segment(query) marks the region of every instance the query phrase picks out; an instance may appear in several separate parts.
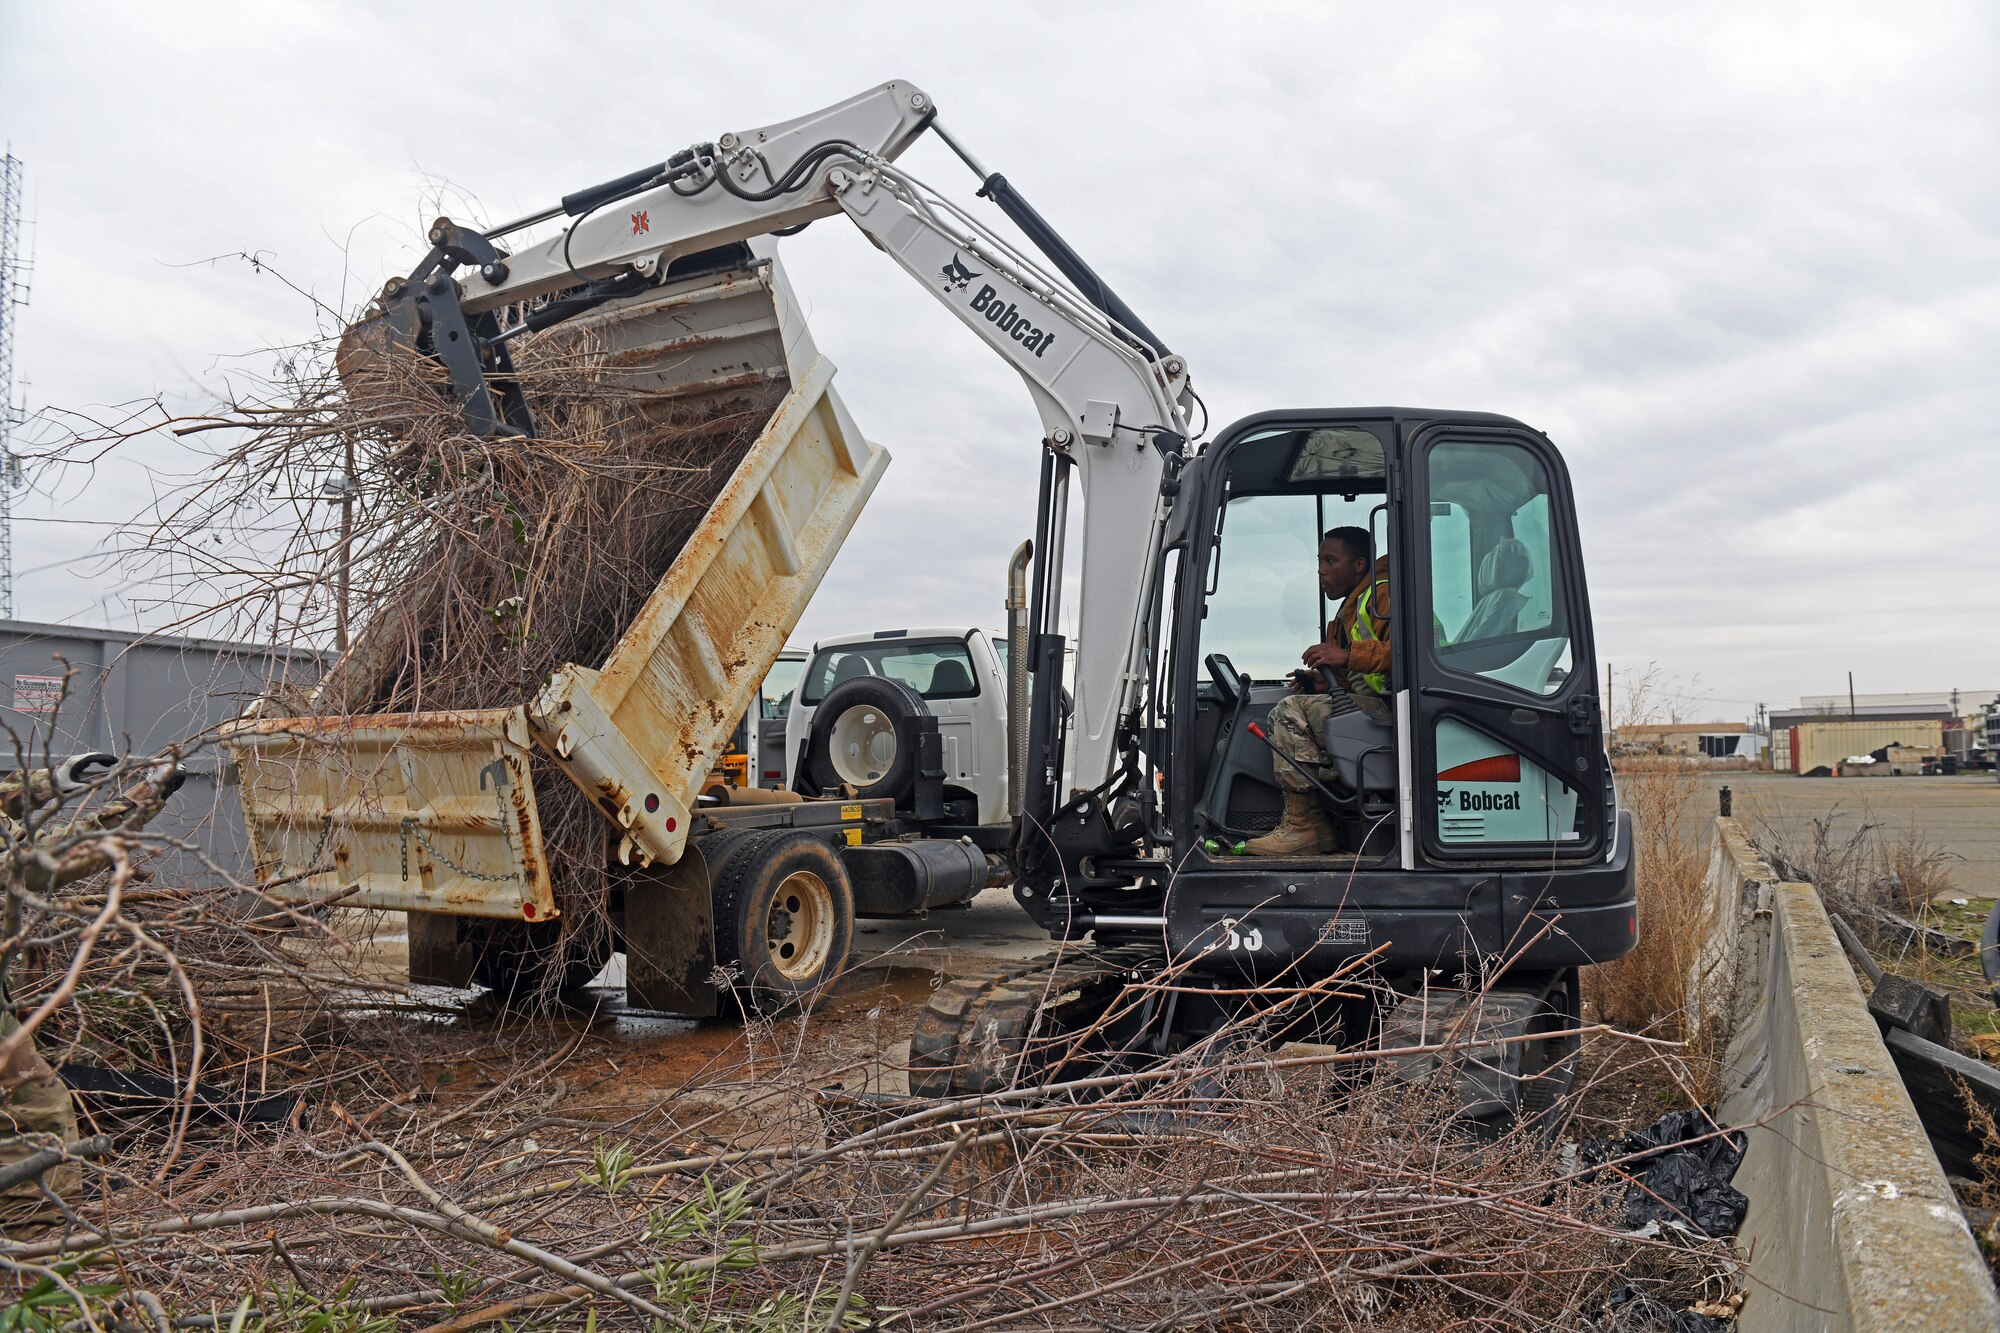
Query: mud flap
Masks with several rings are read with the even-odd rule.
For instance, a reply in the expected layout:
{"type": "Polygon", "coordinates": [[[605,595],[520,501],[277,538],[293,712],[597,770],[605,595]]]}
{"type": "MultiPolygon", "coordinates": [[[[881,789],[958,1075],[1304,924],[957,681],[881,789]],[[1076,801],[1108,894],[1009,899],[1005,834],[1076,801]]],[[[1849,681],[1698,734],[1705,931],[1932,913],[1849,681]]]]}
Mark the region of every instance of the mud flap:
{"type": "Polygon", "coordinates": [[[409,961],[409,978],[412,983],[443,986],[464,989],[473,985],[473,948],[463,939],[459,917],[436,913],[408,911],[406,927],[409,961]]]}
{"type": "Polygon", "coordinates": [[[682,1018],[709,1018],[719,1014],[711,872],[699,843],[690,839],[677,863],[634,871],[624,887],[624,946],[627,962],[627,995],[630,1006],[682,1018]]]}

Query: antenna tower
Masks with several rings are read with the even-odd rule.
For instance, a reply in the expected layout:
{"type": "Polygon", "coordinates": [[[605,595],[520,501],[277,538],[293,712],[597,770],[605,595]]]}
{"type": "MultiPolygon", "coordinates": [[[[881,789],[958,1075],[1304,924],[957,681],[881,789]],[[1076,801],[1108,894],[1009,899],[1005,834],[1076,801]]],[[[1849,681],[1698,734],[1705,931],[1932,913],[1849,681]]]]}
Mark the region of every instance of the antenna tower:
{"type": "Polygon", "coordinates": [[[22,482],[19,461],[12,448],[12,432],[22,419],[15,405],[13,368],[14,310],[28,303],[31,266],[21,253],[21,217],[23,197],[23,162],[11,154],[11,147],[0,159],[0,620],[13,618],[12,495],[22,482]]]}

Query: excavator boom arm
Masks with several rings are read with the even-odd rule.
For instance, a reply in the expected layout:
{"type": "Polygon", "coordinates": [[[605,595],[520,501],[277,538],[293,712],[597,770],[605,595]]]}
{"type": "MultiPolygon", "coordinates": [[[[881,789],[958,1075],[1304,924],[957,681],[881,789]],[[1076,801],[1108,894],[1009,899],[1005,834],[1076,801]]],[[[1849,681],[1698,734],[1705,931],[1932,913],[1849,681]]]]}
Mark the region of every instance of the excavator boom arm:
{"type": "MultiPolygon", "coordinates": [[[[810,115],[697,144],[658,164],[566,197],[561,205],[480,234],[440,219],[426,264],[384,292],[385,321],[448,365],[473,427],[502,431],[529,419],[504,361],[507,339],[669,279],[676,261],[842,214],[1021,375],[1042,421],[1044,446],[1055,453],[1056,526],[1039,557],[1043,613],[1038,632],[1055,634],[1064,622],[1061,523],[1072,473],[1084,491],[1077,647],[1067,766],[1074,789],[1095,790],[1113,776],[1122,735],[1144,691],[1145,641],[1171,478],[1186,442],[1187,368],[1132,317],[1123,305],[1000,176],[982,183],[1058,270],[1048,269],[895,166],[893,161],[935,118],[935,105],[920,88],[898,80],[810,115]],[[507,254],[502,238],[563,213],[576,219],[557,234],[507,254]],[[464,349],[424,343],[418,329],[470,330],[481,368],[464,349]],[[498,326],[503,313],[525,311],[509,329],[498,326]]],[[[1045,770],[1023,787],[1054,797],[1044,815],[1063,800],[1052,744],[1045,770]]],[[[1037,694],[1056,695],[1063,682],[1037,680],[1037,694]]]]}

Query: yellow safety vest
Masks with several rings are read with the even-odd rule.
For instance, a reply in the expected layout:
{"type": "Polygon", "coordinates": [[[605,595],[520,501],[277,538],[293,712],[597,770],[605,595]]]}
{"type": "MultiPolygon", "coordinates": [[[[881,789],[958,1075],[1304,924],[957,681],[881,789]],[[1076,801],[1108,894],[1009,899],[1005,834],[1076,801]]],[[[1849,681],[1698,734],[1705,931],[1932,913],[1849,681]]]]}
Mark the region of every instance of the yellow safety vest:
{"type": "MultiPolygon", "coordinates": [[[[1372,594],[1376,585],[1385,584],[1387,580],[1377,579],[1371,581],[1363,590],[1357,603],[1357,614],[1353,624],[1351,642],[1375,642],[1370,616],[1372,594]]],[[[1387,672],[1363,673],[1359,678],[1366,687],[1379,696],[1386,696],[1389,684],[1389,677],[1387,672]]]]}

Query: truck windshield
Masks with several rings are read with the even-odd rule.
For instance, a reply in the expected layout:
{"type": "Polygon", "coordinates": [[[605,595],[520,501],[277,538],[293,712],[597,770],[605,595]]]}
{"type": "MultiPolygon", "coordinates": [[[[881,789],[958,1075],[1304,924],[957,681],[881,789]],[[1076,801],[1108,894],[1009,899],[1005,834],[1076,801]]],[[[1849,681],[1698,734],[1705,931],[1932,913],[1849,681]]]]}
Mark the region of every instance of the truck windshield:
{"type": "Polygon", "coordinates": [[[889,677],[910,686],[926,699],[969,698],[980,693],[970,655],[963,641],[946,639],[853,644],[827,648],[814,656],[800,697],[805,704],[818,705],[834,687],[858,676],[889,677]]]}

